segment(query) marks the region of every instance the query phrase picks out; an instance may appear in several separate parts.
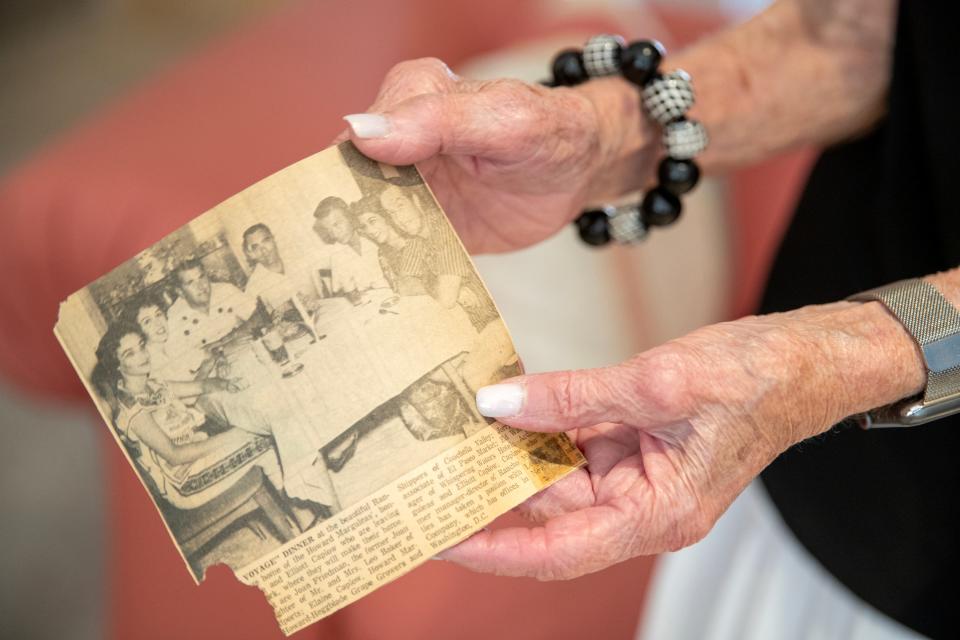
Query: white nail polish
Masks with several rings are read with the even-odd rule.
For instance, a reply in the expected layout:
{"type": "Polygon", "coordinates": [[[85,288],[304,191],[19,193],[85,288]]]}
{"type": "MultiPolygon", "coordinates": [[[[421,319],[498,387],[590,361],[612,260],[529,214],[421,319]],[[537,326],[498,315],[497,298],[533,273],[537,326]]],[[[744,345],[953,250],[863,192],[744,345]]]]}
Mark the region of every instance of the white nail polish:
{"type": "Polygon", "coordinates": [[[381,138],[387,136],[390,131],[390,124],[388,119],[382,115],[378,114],[362,113],[364,114],[352,114],[344,116],[344,120],[346,120],[357,137],[362,138],[381,138]]]}
{"type": "Polygon", "coordinates": [[[525,391],[523,386],[518,384],[498,384],[481,388],[476,395],[476,402],[478,409],[482,415],[495,418],[518,415],[523,406],[525,398],[525,391]]]}
{"type": "Polygon", "coordinates": [[[455,72],[444,62],[443,64],[446,72],[449,78],[454,81],[460,81],[460,76],[455,72]]]}

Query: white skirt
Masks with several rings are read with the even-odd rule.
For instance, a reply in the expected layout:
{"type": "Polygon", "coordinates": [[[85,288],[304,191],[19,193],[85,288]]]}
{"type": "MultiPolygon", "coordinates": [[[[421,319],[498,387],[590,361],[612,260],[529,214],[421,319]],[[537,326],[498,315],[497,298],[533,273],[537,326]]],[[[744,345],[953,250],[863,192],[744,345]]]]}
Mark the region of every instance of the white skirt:
{"type": "Polygon", "coordinates": [[[704,540],[684,550],[661,556],[652,580],[650,595],[636,636],[638,640],[771,640],[849,640],[913,640],[923,637],[874,609],[856,597],[830,574],[803,548],[783,522],[762,485],[755,481],[734,503],[704,540]]]}

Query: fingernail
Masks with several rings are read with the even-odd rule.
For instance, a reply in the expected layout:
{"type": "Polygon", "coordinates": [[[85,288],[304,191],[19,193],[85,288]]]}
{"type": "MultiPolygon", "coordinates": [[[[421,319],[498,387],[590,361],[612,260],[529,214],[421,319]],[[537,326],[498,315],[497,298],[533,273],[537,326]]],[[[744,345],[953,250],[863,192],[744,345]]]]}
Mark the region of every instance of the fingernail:
{"type": "Polygon", "coordinates": [[[504,417],[517,415],[521,411],[525,398],[525,391],[523,386],[518,384],[498,384],[484,387],[478,390],[476,396],[477,407],[481,414],[488,417],[504,417]]]}
{"type": "Polygon", "coordinates": [[[389,121],[385,116],[378,114],[363,113],[346,115],[343,119],[348,123],[356,136],[360,138],[381,138],[387,136],[390,131],[390,125],[389,121]]]}
{"type": "Polygon", "coordinates": [[[443,64],[446,72],[449,78],[455,81],[460,81],[460,76],[455,72],[444,62],[443,64]]]}

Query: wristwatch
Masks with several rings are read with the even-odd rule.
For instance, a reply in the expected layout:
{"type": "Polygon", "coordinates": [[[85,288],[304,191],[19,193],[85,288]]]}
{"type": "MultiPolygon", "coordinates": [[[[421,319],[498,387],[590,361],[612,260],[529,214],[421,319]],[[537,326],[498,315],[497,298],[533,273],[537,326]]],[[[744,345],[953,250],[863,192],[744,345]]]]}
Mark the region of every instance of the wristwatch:
{"type": "Polygon", "coordinates": [[[867,302],[879,301],[896,317],[916,342],[921,352],[927,368],[927,382],[925,390],[919,395],[855,416],[861,428],[907,427],[920,425],[960,412],[960,312],[931,283],[918,279],[909,279],[853,295],[848,300],[867,302]]]}

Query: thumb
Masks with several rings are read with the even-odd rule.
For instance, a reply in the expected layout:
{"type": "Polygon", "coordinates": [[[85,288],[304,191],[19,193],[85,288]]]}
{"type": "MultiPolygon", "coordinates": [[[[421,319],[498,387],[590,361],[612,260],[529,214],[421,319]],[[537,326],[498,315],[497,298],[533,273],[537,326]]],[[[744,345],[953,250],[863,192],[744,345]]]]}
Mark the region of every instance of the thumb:
{"type": "Polygon", "coordinates": [[[630,422],[635,393],[628,370],[621,366],[603,368],[555,372],[515,377],[498,384],[481,388],[476,394],[477,407],[484,416],[497,418],[508,425],[529,430],[552,432],[590,426],[604,422],[621,423],[630,422]]]}
{"type": "Polygon", "coordinates": [[[493,89],[455,93],[429,93],[413,96],[382,111],[344,116],[350,127],[350,138],[362,153],[377,161],[397,165],[413,164],[441,154],[475,156],[494,161],[507,162],[524,158],[530,147],[543,132],[535,123],[542,109],[528,90],[507,100],[504,94],[514,92],[508,85],[493,89]]]}

